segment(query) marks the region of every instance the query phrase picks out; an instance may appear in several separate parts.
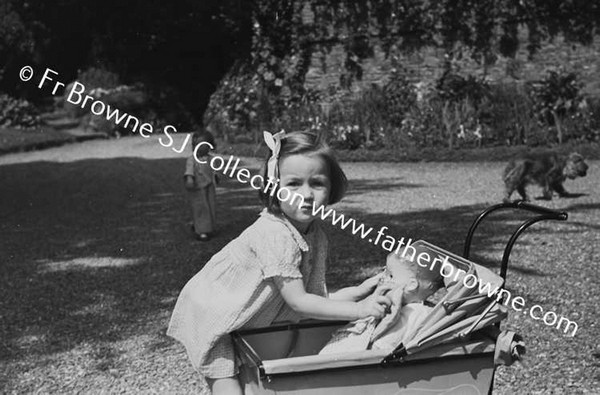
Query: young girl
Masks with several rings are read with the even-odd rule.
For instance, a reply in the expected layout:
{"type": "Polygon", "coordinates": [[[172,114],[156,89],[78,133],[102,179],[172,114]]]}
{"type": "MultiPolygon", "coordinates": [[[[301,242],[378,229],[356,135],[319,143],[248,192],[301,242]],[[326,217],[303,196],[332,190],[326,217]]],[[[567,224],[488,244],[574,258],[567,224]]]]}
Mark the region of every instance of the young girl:
{"type": "Polygon", "coordinates": [[[260,195],[265,207],[257,220],[213,257],[184,287],[176,304],[167,334],[183,343],[194,367],[206,377],[213,394],[242,394],[234,352],[229,333],[238,329],[268,326],[277,321],[298,321],[301,317],[334,320],[354,320],[371,316],[382,318],[391,302],[383,293],[388,290],[371,294],[379,278],[372,278],[355,287],[345,288],[328,295],[325,284],[326,263],[328,255],[328,242],[321,225],[312,214],[312,207],[336,203],[343,197],[347,183],[346,177],[329,149],[311,133],[297,132],[286,135],[280,134],[264,136],[272,151],[264,167],[263,178],[280,179],[270,188],[286,188],[304,198],[302,205],[297,204],[300,199],[291,202],[278,200],[272,189],[261,190],[260,195]]]}
{"type": "Polygon", "coordinates": [[[215,144],[214,139],[211,133],[207,131],[194,133],[192,137],[192,155],[187,159],[186,168],[184,175],[184,185],[187,191],[192,210],[193,222],[192,226],[195,236],[198,240],[205,241],[209,240],[211,234],[214,230],[215,222],[216,177],[208,162],[208,154],[210,150],[215,148],[215,144]]]}

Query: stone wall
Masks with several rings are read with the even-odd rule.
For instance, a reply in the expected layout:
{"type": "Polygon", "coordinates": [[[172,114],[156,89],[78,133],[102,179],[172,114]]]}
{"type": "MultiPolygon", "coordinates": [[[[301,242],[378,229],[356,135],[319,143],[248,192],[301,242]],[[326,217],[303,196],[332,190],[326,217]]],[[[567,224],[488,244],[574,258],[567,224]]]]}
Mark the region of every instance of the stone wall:
{"type": "MultiPolygon", "coordinates": [[[[538,52],[530,58],[527,50],[523,44],[514,59],[500,57],[495,64],[486,70],[466,56],[456,62],[461,74],[467,75],[482,76],[493,82],[508,82],[537,80],[544,76],[547,69],[561,66],[570,71],[576,71],[584,85],[584,93],[600,97],[600,38],[596,37],[591,46],[585,46],[566,43],[561,36],[550,42],[546,42],[538,52]]],[[[340,77],[343,73],[346,54],[342,45],[337,44],[329,51],[314,49],[310,67],[305,79],[305,86],[322,90],[330,86],[339,85],[340,77]]],[[[431,83],[441,76],[443,69],[443,50],[429,47],[415,53],[399,55],[401,62],[410,72],[415,82],[431,83]]],[[[362,61],[363,75],[362,80],[357,82],[353,88],[357,90],[372,83],[385,84],[392,67],[390,61],[377,43],[373,43],[374,56],[362,61]]]]}

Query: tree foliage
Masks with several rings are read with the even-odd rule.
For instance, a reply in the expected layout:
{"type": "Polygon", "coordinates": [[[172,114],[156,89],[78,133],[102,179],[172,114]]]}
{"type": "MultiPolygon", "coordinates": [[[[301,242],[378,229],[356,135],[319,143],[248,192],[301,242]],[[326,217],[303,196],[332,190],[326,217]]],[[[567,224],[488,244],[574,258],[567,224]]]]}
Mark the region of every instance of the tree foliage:
{"type": "Polygon", "coordinates": [[[251,3],[239,0],[199,1],[183,0],[171,3],[154,0],[145,1],[91,0],[59,0],[50,2],[22,0],[0,0],[0,70],[4,71],[0,84],[1,90],[34,98],[42,93],[31,84],[23,84],[18,77],[18,69],[27,64],[37,69],[51,68],[59,72],[62,81],[68,82],[76,78],[79,72],[94,66],[117,73],[124,83],[141,81],[156,88],[158,92],[168,92],[194,109],[196,113],[201,113],[211,93],[224,73],[239,56],[247,56],[251,40],[251,3]]]}
{"type": "Polygon", "coordinates": [[[251,129],[262,124],[261,116],[276,120],[275,124],[285,124],[284,118],[297,104],[307,100],[307,96],[319,97],[304,90],[304,79],[309,65],[315,54],[327,53],[335,46],[343,45],[346,56],[340,82],[341,88],[350,88],[353,82],[362,78],[362,60],[373,56],[375,44],[382,46],[387,55],[393,58],[398,51],[415,51],[427,45],[445,49],[448,72],[453,59],[466,53],[483,65],[493,64],[499,55],[513,57],[522,45],[532,54],[538,50],[542,41],[562,34],[567,41],[589,44],[597,32],[600,21],[600,8],[596,3],[576,0],[559,1],[525,0],[296,0],[254,0],[252,8],[253,39],[249,59],[223,81],[207,112],[208,118],[212,119],[220,112],[226,114],[232,128],[251,129]],[[242,79],[240,73],[246,73],[242,79]]]}
{"type": "Polygon", "coordinates": [[[256,76],[249,79],[261,86],[257,90],[284,97],[270,104],[273,108],[289,106],[306,96],[301,84],[314,51],[326,51],[336,44],[342,44],[346,50],[345,70],[342,83],[347,86],[361,77],[360,61],[372,55],[374,38],[378,40],[387,52],[415,50],[425,45],[443,47],[450,59],[459,46],[469,47],[472,57],[483,63],[493,62],[498,54],[512,56],[523,44],[533,54],[543,40],[561,34],[569,41],[589,44],[597,32],[600,19],[600,5],[597,1],[575,0],[226,0],[182,0],[172,3],[156,0],[121,1],[117,0],[58,0],[51,2],[23,0],[0,0],[0,90],[16,93],[40,94],[31,86],[18,81],[18,69],[26,64],[57,69],[66,80],[76,78],[79,69],[101,67],[117,73],[124,82],[144,80],[158,85],[171,87],[184,102],[198,110],[203,109],[219,81],[235,62],[242,59],[256,76]],[[519,36],[519,27],[526,27],[526,37],[519,36]]]}
{"type": "Polygon", "coordinates": [[[379,38],[387,50],[396,47],[402,50],[413,50],[429,45],[445,48],[449,55],[460,44],[472,50],[472,57],[482,62],[492,62],[497,54],[513,57],[520,45],[525,44],[532,54],[537,50],[542,40],[562,34],[567,41],[585,44],[591,43],[600,26],[600,6],[598,2],[578,0],[353,0],[285,1],[258,0],[254,9],[257,37],[269,42],[276,56],[300,50],[312,45],[328,47],[342,42],[350,54],[358,59],[371,55],[370,43],[373,38],[379,38]],[[526,28],[527,37],[519,37],[519,27],[526,28]]]}

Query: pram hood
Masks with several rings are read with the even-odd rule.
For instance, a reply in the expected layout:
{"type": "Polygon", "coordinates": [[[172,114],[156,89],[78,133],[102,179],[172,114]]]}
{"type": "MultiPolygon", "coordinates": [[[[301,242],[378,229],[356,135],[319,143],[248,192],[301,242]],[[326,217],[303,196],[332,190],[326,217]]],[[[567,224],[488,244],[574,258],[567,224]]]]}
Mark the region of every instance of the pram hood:
{"type": "Polygon", "coordinates": [[[507,309],[496,301],[496,296],[504,282],[501,276],[495,274],[488,269],[424,241],[420,240],[412,244],[416,251],[416,258],[421,254],[428,254],[432,262],[437,259],[438,265],[432,269],[440,270],[445,279],[444,283],[447,293],[435,306],[423,322],[410,333],[405,334],[403,344],[398,345],[389,358],[395,358],[456,340],[464,340],[473,332],[501,321],[507,317],[507,309]],[[447,262],[442,271],[441,261],[447,262]],[[453,268],[450,272],[448,264],[453,268]]]}

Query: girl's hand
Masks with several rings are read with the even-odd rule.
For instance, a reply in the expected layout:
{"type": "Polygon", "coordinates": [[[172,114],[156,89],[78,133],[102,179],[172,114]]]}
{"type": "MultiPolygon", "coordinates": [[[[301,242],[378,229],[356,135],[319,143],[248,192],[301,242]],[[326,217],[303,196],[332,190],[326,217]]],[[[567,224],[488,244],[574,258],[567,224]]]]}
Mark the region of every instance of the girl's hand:
{"type": "Polygon", "coordinates": [[[375,341],[388,332],[388,330],[394,326],[400,317],[399,312],[403,305],[403,295],[404,287],[399,288],[397,287],[387,294],[392,300],[391,310],[390,308],[390,314],[386,315],[377,325],[371,337],[371,341],[375,341]]]}
{"type": "Polygon", "coordinates": [[[193,190],[195,186],[194,183],[194,178],[190,176],[186,176],[184,180],[184,185],[187,190],[193,190]]]}
{"type": "Polygon", "coordinates": [[[384,285],[377,288],[377,290],[365,299],[357,303],[357,314],[359,319],[370,317],[374,317],[381,320],[390,310],[392,302],[390,298],[384,295],[392,289],[391,285],[384,285]]]}
{"type": "Polygon", "coordinates": [[[383,270],[382,272],[365,280],[360,285],[356,286],[356,300],[361,300],[370,295],[374,290],[379,283],[381,278],[384,274],[383,270]]]}

